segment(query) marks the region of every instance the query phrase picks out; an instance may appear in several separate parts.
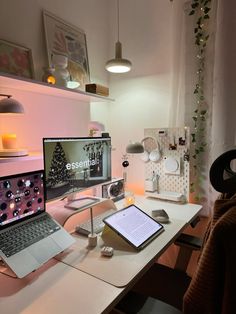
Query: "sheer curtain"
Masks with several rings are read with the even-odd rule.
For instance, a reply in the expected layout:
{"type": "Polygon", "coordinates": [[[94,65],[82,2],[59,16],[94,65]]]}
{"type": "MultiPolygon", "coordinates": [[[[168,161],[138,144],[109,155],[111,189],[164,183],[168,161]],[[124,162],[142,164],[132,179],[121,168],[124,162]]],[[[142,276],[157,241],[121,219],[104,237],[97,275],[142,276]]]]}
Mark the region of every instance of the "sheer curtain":
{"type": "Polygon", "coordinates": [[[216,26],[215,47],[215,56],[213,90],[212,128],[211,139],[212,137],[211,150],[211,156],[213,159],[225,151],[236,147],[236,122],[235,124],[236,116],[236,80],[235,76],[236,70],[236,42],[235,38],[236,28],[236,4],[235,0],[218,0],[217,3],[216,26]]]}
{"type": "MultiPolygon", "coordinates": [[[[207,43],[204,86],[205,94],[208,110],[206,126],[207,142],[207,147],[204,159],[204,173],[201,174],[204,179],[202,183],[202,187],[204,191],[204,197],[202,200],[203,209],[203,214],[208,215],[211,213],[212,205],[218,194],[211,186],[209,179],[209,170],[212,163],[216,158],[224,152],[235,147],[236,123],[236,84],[234,79],[236,67],[236,43],[234,36],[236,29],[236,2],[233,0],[211,0],[211,6],[210,19],[208,30],[210,37],[207,43]]],[[[189,16],[190,7],[191,1],[173,1],[173,64],[172,87],[173,94],[170,112],[170,126],[181,126],[185,125],[192,126],[193,122],[192,118],[196,107],[193,92],[196,82],[197,61],[196,56],[196,48],[194,42],[194,16],[189,16]]]]}

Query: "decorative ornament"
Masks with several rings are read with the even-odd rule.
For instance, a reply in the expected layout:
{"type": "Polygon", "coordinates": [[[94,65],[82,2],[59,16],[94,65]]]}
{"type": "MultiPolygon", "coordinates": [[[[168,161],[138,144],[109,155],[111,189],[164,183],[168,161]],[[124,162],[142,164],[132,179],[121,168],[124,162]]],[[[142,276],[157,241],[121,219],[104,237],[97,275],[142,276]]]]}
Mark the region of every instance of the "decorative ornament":
{"type": "Polygon", "coordinates": [[[127,154],[123,154],[122,158],[123,160],[122,165],[125,169],[126,168],[129,166],[128,155],[127,154]]]}
{"type": "Polygon", "coordinates": [[[128,160],[124,160],[122,163],[122,166],[126,168],[127,166],[128,168],[129,164],[128,160]]]}

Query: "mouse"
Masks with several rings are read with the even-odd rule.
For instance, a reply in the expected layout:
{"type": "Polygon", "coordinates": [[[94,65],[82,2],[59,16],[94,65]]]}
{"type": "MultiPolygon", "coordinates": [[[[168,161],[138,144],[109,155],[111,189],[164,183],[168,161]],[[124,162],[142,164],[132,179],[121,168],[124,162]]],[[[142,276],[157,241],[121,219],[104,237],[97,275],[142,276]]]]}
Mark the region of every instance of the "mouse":
{"type": "Polygon", "coordinates": [[[152,210],[152,217],[157,221],[161,223],[168,223],[169,221],[169,217],[167,213],[164,209],[154,209],[156,210],[152,210]]]}

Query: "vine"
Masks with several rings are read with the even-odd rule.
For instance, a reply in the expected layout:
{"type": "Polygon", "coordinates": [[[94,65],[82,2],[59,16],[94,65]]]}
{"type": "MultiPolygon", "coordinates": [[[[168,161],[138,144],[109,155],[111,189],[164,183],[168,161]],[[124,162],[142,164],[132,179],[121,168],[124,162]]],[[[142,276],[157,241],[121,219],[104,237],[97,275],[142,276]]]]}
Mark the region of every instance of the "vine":
{"type": "Polygon", "coordinates": [[[193,162],[190,187],[190,192],[195,194],[195,200],[198,201],[202,198],[203,194],[201,191],[202,182],[204,178],[204,152],[206,151],[207,139],[206,141],[208,106],[205,97],[204,86],[206,54],[207,43],[210,37],[208,31],[211,7],[211,0],[191,0],[190,5],[189,16],[195,16],[196,22],[194,26],[194,35],[196,50],[197,70],[196,81],[193,92],[195,104],[195,108],[192,116],[193,124],[191,135],[191,141],[193,145],[191,154],[191,158],[193,162]]]}
{"type": "Polygon", "coordinates": [[[197,74],[196,81],[193,93],[196,105],[192,118],[194,126],[191,135],[191,139],[193,146],[192,152],[193,166],[192,181],[190,185],[190,192],[195,192],[195,200],[198,201],[202,198],[201,188],[204,177],[204,153],[206,150],[207,142],[206,138],[207,128],[207,122],[208,106],[205,97],[205,75],[206,49],[209,38],[208,28],[210,16],[209,14],[211,9],[211,0],[191,0],[191,10],[188,15],[196,15],[196,23],[194,29],[194,33],[196,49],[197,69],[197,74]]]}

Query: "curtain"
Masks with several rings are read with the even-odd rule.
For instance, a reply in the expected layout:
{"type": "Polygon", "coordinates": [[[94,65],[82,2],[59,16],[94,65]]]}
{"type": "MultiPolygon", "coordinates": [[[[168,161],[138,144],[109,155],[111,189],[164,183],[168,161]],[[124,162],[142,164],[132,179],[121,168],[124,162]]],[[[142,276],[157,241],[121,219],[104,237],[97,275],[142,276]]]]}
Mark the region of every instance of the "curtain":
{"type": "MultiPolygon", "coordinates": [[[[219,194],[211,186],[209,179],[209,170],[212,163],[216,158],[224,152],[235,147],[236,123],[235,124],[236,112],[236,84],[234,79],[236,64],[236,43],[234,36],[236,29],[236,4],[234,0],[212,0],[211,5],[210,18],[207,30],[210,36],[207,45],[205,59],[204,82],[204,92],[207,105],[206,137],[207,141],[206,151],[204,154],[204,166],[201,174],[202,178],[201,185],[203,193],[201,200],[203,207],[203,214],[208,216],[211,212],[213,207],[213,203],[219,194]]],[[[193,118],[196,105],[193,92],[196,82],[197,60],[197,53],[196,46],[194,42],[194,29],[196,21],[194,16],[189,16],[191,1],[173,1],[173,62],[172,85],[172,103],[170,108],[169,121],[169,126],[183,126],[185,125],[193,127],[193,118]]]]}

